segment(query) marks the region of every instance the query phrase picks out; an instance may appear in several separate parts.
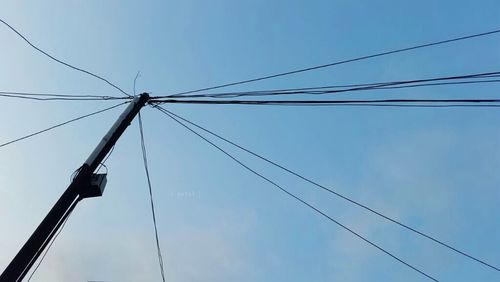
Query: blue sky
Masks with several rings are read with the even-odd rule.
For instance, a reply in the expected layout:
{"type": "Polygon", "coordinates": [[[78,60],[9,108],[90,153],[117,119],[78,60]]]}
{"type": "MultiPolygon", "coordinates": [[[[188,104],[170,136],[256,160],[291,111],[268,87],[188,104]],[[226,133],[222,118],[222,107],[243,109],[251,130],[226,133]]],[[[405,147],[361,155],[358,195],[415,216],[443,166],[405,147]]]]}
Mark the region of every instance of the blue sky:
{"type": "MultiPolygon", "coordinates": [[[[0,15],[39,46],[59,58],[102,75],[131,92],[135,74],[141,70],[137,91],[161,95],[225,83],[499,28],[500,4],[495,1],[185,1],[10,1],[1,4],[0,15]]],[[[498,266],[500,262],[500,193],[499,112],[494,109],[455,109],[317,108],[172,105],[167,108],[336,190],[498,266]]],[[[426,281],[421,276],[319,216],[246,171],[159,112],[147,108],[143,112],[160,236],[168,281],[426,281]]],[[[32,281],[160,281],[146,184],[142,163],[137,122],[122,137],[108,163],[108,182],[104,197],[81,202],[32,281]]],[[[85,159],[122,110],[117,109],[0,149],[0,232],[0,269],[4,268],[69,183],[70,175],[85,159]]],[[[409,79],[497,71],[500,62],[499,35],[441,46],[231,88],[226,90],[252,90],[409,79]]],[[[499,274],[342,201],[230,147],[242,160],[355,230],[442,281],[499,281],[499,274]]],[[[2,91],[77,93],[120,95],[115,90],[95,79],[53,63],[30,48],[5,27],[0,27],[0,87],[2,91]]],[[[0,143],[47,126],[109,106],[114,102],[38,102],[3,99],[0,105],[0,143]]],[[[497,97],[498,85],[476,85],[361,93],[359,97],[497,97]]]]}

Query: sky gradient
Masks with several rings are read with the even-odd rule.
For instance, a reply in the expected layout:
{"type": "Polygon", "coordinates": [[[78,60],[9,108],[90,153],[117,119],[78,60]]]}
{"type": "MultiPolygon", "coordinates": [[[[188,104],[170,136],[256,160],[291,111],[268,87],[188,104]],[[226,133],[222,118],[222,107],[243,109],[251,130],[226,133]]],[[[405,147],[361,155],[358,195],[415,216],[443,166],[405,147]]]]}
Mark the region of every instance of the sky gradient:
{"type": "MultiPolygon", "coordinates": [[[[496,1],[345,1],[227,1],[93,1],[6,1],[0,5],[0,16],[50,54],[103,76],[131,92],[136,71],[141,72],[136,91],[162,95],[241,80],[500,28],[500,4],[496,1]]],[[[320,183],[493,264],[500,266],[500,150],[499,111],[495,109],[436,109],[321,107],[272,107],[185,105],[169,105],[165,107],[320,183]]],[[[427,279],[321,217],[247,171],[157,111],[146,107],[142,113],[167,281],[423,281],[427,279]]],[[[138,125],[135,121],[122,136],[108,162],[108,183],[103,198],[85,200],[79,204],[32,281],[160,281],[146,180],[141,157],[138,125]]],[[[123,109],[119,108],[0,149],[0,269],[4,269],[69,183],[71,173],[81,165],[123,109]]],[[[500,63],[499,35],[439,46],[226,89],[232,91],[315,86],[399,80],[498,71],[500,63]]],[[[375,216],[237,150],[226,147],[249,165],[306,199],[336,219],[441,281],[499,281],[500,274],[375,216]]],[[[54,63],[32,49],[5,27],[0,25],[0,91],[46,92],[121,95],[100,81],[54,63]]],[[[31,132],[109,106],[117,102],[39,102],[2,98],[0,105],[0,142],[8,141],[31,132]]],[[[499,84],[422,88],[350,94],[362,98],[498,98],[499,84]]]]}

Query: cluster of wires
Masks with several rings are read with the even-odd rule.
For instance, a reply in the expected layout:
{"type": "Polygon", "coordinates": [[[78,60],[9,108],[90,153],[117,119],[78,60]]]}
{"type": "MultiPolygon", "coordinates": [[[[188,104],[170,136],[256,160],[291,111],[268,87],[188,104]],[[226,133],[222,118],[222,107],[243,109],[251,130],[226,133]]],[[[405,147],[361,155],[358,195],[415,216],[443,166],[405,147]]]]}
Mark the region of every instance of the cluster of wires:
{"type": "MultiPolygon", "coordinates": [[[[402,99],[326,100],[287,100],[281,99],[273,100],[265,99],[257,101],[254,97],[265,98],[272,96],[283,97],[303,95],[328,95],[361,91],[368,91],[452,85],[496,83],[500,82],[500,72],[487,72],[463,75],[410,80],[361,84],[340,85],[298,88],[237,92],[205,93],[206,91],[273,78],[340,64],[426,47],[472,38],[474,37],[461,37],[463,38],[449,40],[391,51],[314,67],[211,87],[168,95],[152,97],[150,104],[161,112],[245,169],[281,191],[287,195],[348,232],[402,264],[430,280],[439,281],[435,276],[405,260],[364,236],[288,190],[284,187],[255,169],[246,164],[234,155],[215,143],[202,133],[206,133],[250,154],[295,176],[317,187],[349,202],[422,237],[495,271],[500,272],[500,268],[432,236],[425,232],[416,229],[351,198],[345,196],[335,191],[254,152],[184,118],[162,107],[161,104],[249,105],[312,106],[367,106],[412,107],[500,107],[500,99],[402,99]],[[233,98],[242,98],[237,101],[233,98]]],[[[492,32],[497,34],[500,30],[492,32]]]]}
{"type": "Polygon", "coordinates": [[[217,93],[203,94],[179,95],[175,94],[171,95],[154,97],[155,99],[168,98],[227,98],[272,96],[293,95],[313,95],[336,94],[350,92],[369,90],[382,90],[393,89],[410,88],[428,86],[458,85],[463,84],[490,83],[496,83],[500,82],[500,72],[487,72],[485,73],[479,73],[456,76],[438,77],[414,80],[409,80],[385,82],[368,83],[362,84],[337,85],[310,87],[303,88],[281,89],[254,91],[217,93]]]}
{"type": "Polygon", "coordinates": [[[303,95],[314,96],[329,97],[336,94],[349,94],[359,91],[374,91],[421,87],[458,85],[467,84],[477,84],[496,83],[500,82],[500,71],[469,74],[457,76],[436,77],[414,80],[408,80],[359,84],[322,86],[301,88],[281,89],[254,91],[213,93],[205,94],[190,94],[181,95],[177,94],[153,97],[150,103],[157,104],[194,104],[227,105],[260,105],[283,106],[363,106],[418,107],[468,107],[472,106],[489,107],[496,107],[500,106],[500,99],[406,99],[402,98],[398,99],[333,99],[328,100],[322,99],[317,100],[305,99],[273,99],[257,100],[253,97],[283,97],[303,95]],[[244,98],[236,101],[232,98],[244,98]]]}
{"type": "Polygon", "coordinates": [[[63,94],[41,93],[14,92],[0,91],[0,97],[9,98],[14,98],[31,100],[44,101],[91,101],[122,100],[126,99],[131,100],[127,97],[121,97],[102,95],[78,94],[63,94]]]}

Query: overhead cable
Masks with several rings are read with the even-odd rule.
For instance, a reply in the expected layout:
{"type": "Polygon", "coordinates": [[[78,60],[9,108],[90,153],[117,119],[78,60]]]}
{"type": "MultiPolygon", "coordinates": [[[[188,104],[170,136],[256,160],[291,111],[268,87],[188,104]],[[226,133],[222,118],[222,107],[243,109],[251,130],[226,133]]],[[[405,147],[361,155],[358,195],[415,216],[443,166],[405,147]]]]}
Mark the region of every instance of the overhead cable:
{"type": "Polygon", "coordinates": [[[492,35],[500,33],[500,29],[496,29],[490,31],[468,35],[449,39],[402,48],[373,54],[349,59],[321,65],[299,69],[250,79],[214,86],[172,94],[173,95],[182,95],[217,89],[244,84],[285,76],[334,66],[359,61],[399,53],[434,46],[476,38],[492,35]]]}
{"type": "Polygon", "coordinates": [[[152,186],[149,172],[147,156],[147,152],[144,137],[143,126],[141,114],[139,111],[138,115],[139,127],[140,131],[141,147],[144,167],[148,185],[149,190],[150,202],[152,217],[154,229],[156,243],[157,253],[162,281],[165,282],[165,276],[163,260],[159,239],[157,225],[155,209],[153,195],[152,190],[152,186]]]}
{"type": "Polygon", "coordinates": [[[131,95],[127,93],[119,87],[108,80],[108,79],[79,67],[77,67],[66,62],[51,55],[45,51],[35,45],[16,29],[4,20],[0,18],[0,22],[2,23],[22,39],[30,46],[39,52],[56,62],[75,70],[86,74],[96,78],[106,83],[119,91],[126,96],[130,97],[131,95]]]}
{"type": "Polygon", "coordinates": [[[456,85],[462,84],[491,83],[495,83],[500,82],[499,79],[484,80],[484,78],[495,78],[500,77],[500,72],[489,72],[487,73],[482,73],[458,76],[438,77],[425,79],[384,82],[343,85],[335,85],[314,87],[268,90],[231,92],[200,94],[182,95],[157,96],[152,99],[169,98],[228,98],[247,97],[266,96],[289,95],[295,95],[310,94],[314,95],[329,94],[334,94],[365,90],[379,90],[394,89],[409,88],[427,86],[456,85]],[[438,81],[446,81],[448,80],[461,80],[450,82],[435,82],[438,81]]]}
{"type": "Polygon", "coordinates": [[[42,130],[37,131],[16,139],[0,144],[0,148],[23,140],[40,134],[51,130],[70,123],[89,117],[95,115],[102,113],[120,106],[129,103],[129,101],[127,101],[110,107],[81,116],[72,119],[58,124],[54,125],[42,130]]]}
{"type": "Polygon", "coordinates": [[[103,96],[95,95],[72,95],[58,94],[36,93],[16,92],[0,91],[0,97],[11,98],[15,98],[32,100],[45,101],[90,101],[113,100],[119,100],[130,99],[132,98],[126,97],[103,96]]]}
{"type": "MultiPolygon", "coordinates": [[[[54,243],[64,228],[76,205],[81,199],[82,198],[78,198],[77,200],[73,202],[69,209],[60,221],[56,228],[56,229],[60,229],[55,234],[52,239],[45,243],[49,244],[48,245],[38,263],[32,272],[27,281],[27,282],[31,281],[32,278],[44,260],[47,254],[54,243]]],[[[39,251],[40,253],[40,251],[45,248],[42,247],[39,251]]]]}
{"type": "Polygon", "coordinates": [[[260,159],[284,171],[309,183],[340,198],[366,210],[397,225],[428,239],[436,243],[470,259],[494,270],[500,271],[500,268],[493,265],[483,260],[471,255],[436,238],[430,235],[416,229],[398,220],[383,214],[383,213],[371,208],[364,204],[350,198],[332,189],[320,184],[312,179],[302,175],[297,172],[290,169],[257,153],[238,144],[204,127],[170,111],[164,108],[161,108],[164,113],[168,114],[217,138],[235,147],[260,159]]]}
{"type": "Polygon", "coordinates": [[[458,106],[465,104],[469,106],[484,105],[493,106],[497,107],[500,103],[500,99],[377,99],[355,100],[194,100],[172,99],[151,99],[149,103],[152,104],[193,104],[216,105],[253,105],[282,106],[318,106],[357,105],[373,105],[380,104],[386,106],[390,106],[394,103],[396,104],[392,106],[397,106],[406,104],[411,105],[417,103],[421,103],[414,106],[426,105],[425,104],[433,105],[433,104],[447,106],[445,105],[460,103],[458,106]]]}
{"type": "Polygon", "coordinates": [[[410,264],[402,259],[361,235],[352,229],[334,219],[328,215],[311,204],[302,199],[260,173],[251,168],[223,149],[178,119],[171,115],[164,109],[159,106],[155,107],[165,114],[185,128],[205,141],[217,149],[244,168],[252,173],[257,176],[261,178],[289,196],[293,198],[306,206],[322,216],[346,230],[355,236],[381,251],[382,252],[415,271],[426,277],[431,280],[438,281],[438,280],[425,272],[414,266],[410,264]]]}

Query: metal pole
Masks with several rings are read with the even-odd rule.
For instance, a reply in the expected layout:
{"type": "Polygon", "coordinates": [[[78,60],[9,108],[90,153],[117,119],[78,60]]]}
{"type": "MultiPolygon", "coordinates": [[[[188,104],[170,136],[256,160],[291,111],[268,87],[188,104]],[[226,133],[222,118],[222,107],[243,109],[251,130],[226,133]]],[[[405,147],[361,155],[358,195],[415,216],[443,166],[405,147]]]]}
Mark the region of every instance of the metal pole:
{"type": "Polygon", "coordinates": [[[140,110],[149,100],[149,95],[145,93],[135,97],[101,141],[82,166],[70,185],[58,200],[30,237],[0,276],[0,282],[20,282],[24,277],[33,263],[38,257],[46,245],[45,243],[48,238],[57,231],[58,225],[60,221],[68,211],[76,199],[80,196],[85,197],[85,189],[89,187],[92,174],[108,153],[140,110]]]}

